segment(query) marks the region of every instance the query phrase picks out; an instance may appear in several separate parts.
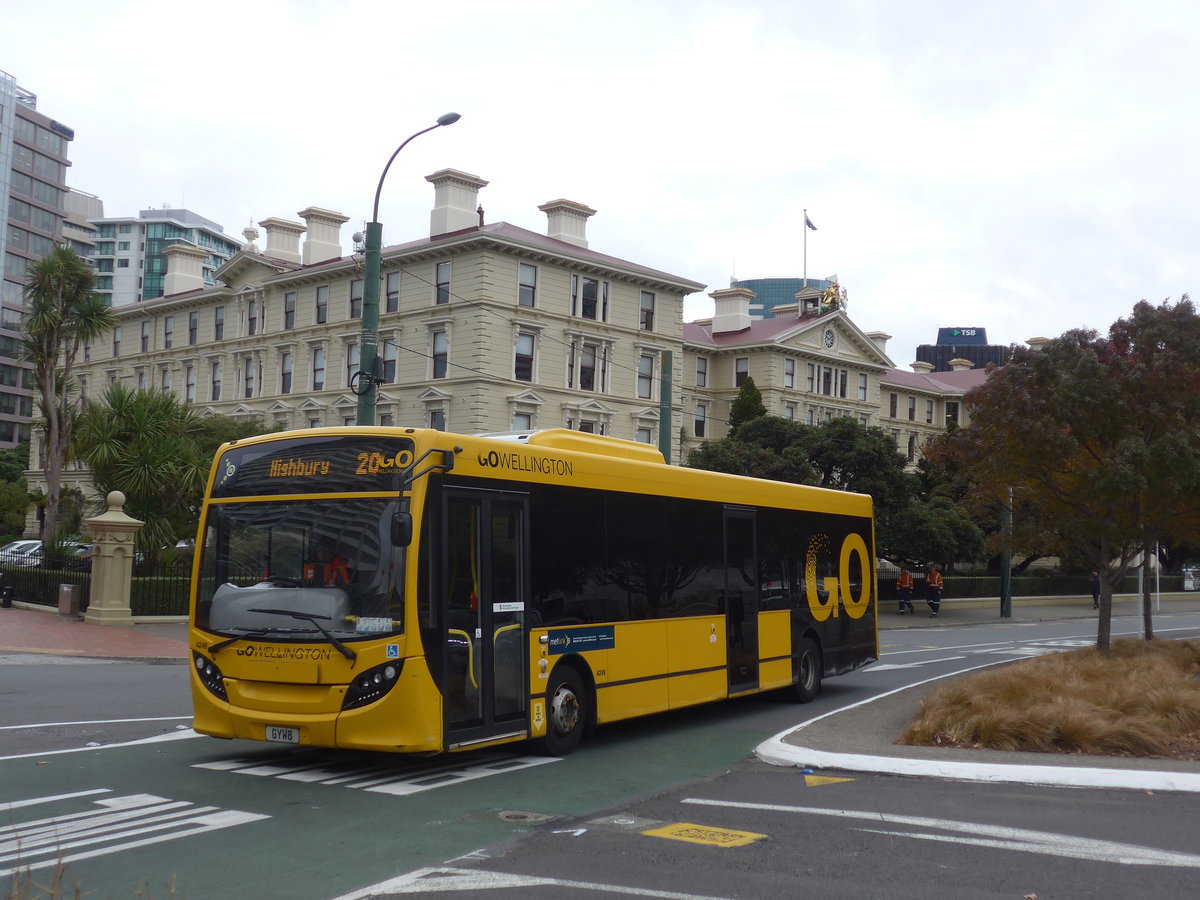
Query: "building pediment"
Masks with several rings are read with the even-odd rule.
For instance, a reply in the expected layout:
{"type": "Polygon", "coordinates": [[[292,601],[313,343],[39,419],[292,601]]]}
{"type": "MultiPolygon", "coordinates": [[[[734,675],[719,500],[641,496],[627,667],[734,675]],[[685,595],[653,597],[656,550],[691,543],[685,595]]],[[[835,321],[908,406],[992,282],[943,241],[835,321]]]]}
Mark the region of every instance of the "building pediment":
{"type": "Polygon", "coordinates": [[[259,254],[244,251],[237,254],[214,272],[214,278],[235,290],[240,290],[247,286],[258,287],[266,277],[293,271],[301,267],[297,264],[263,256],[259,254]]]}

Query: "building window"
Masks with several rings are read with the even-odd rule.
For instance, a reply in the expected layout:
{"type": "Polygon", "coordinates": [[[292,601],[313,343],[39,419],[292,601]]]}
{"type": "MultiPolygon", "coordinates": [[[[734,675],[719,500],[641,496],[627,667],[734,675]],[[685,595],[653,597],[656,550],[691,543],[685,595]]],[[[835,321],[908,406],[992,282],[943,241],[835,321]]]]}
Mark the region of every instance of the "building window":
{"type": "Polygon", "coordinates": [[[532,414],[528,413],[514,413],[512,421],[512,430],[517,431],[527,431],[532,430],[532,414]]]}
{"type": "Polygon", "coordinates": [[[652,430],[648,427],[637,427],[635,434],[635,441],[647,444],[652,443],[652,430]]]}
{"type": "Polygon", "coordinates": [[[911,422],[916,420],[916,414],[917,398],[909,396],[908,401],[908,418],[911,422]]]}
{"type": "Polygon", "coordinates": [[[959,425],[959,403],[955,401],[947,401],[945,404],[945,420],[947,428],[959,425]]]}
{"type": "Polygon", "coordinates": [[[150,333],[150,321],[145,321],[141,323],[140,352],[146,353],[149,349],[150,333]]]}
{"type": "Polygon", "coordinates": [[[795,421],[796,408],[794,404],[786,404],[784,408],[784,418],[789,421],[795,421]]]}
{"type": "Polygon", "coordinates": [[[252,357],[247,357],[244,361],[244,398],[251,398],[254,396],[255,374],[254,361],[252,357]]]}
{"type": "Polygon", "coordinates": [[[223,335],[225,318],[223,305],[214,308],[213,314],[214,320],[213,340],[218,341],[223,340],[223,335]]]}
{"type": "Polygon", "coordinates": [[[290,394],[292,390],[293,367],[294,367],[292,352],[285,352],[281,354],[280,363],[280,394],[290,394]]]}
{"type": "Polygon", "coordinates": [[[435,297],[436,304],[440,305],[449,304],[451,293],[451,263],[447,261],[436,264],[435,280],[436,284],[435,297]]]}
{"type": "Polygon", "coordinates": [[[864,373],[860,373],[858,376],[858,401],[866,401],[868,397],[868,376],[864,373]]]}
{"type": "Polygon", "coordinates": [[[895,393],[889,393],[889,416],[892,418],[896,418],[898,414],[898,395],[895,393]]]}
{"type": "Polygon", "coordinates": [[[189,346],[196,344],[198,339],[198,327],[199,313],[195,311],[189,313],[188,326],[188,342],[189,346]]]}
{"type": "Polygon", "coordinates": [[[312,367],[312,389],[315,391],[323,390],[325,385],[325,352],[323,348],[314,348],[313,352],[312,367]]]}
{"type": "Polygon", "coordinates": [[[185,392],[184,399],[186,403],[195,403],[196,376],[194,366],[188,365],[185,369],[185,392]]]}
{"type": "Polygon", "coordinates": [[[916,433],[911,433],[908,435],[907,450],[907,458],[909,462],[914,461],[917,455],[918,439],[916,433]]]}
{"type": "Polygon", "coordinates": [[[932,424],[934,420],[934,400],[926,400],[926,415],[925,420],[927,424],[932,424]]]}
{"type": "Polygon", "coordinates": [[[210,396],[212,401],[219,401],[221,397],[222,373],[220,361],[214,361],[211,365],[211,383],[210,396]]]}
{"type": "Polygon", "coordinates": [[[654,329],[656,297],[653,292],[645,291],[641,291],[640,310],[640,329],[650,331],[654,329]]]}
{"type": "Polygon", "coordinates": [[[607,321],[608,309],[608,295],[609,283],[573,275],[571,279],[571,305],[572,315],[577,315],[583,318],[601,321],[607,321]]]}
{"type": "Polygon", "coordinates": [[[436,379],[446,378],[448,365],[448,337],[446,331],[437,331],[432,333],[432,377],[436,379]]]}
{"type": "Polygon", "coordinates": [[[173,324],[174,316],[166,316],[164,319],[164,329],[163,336],[165,349],[171,349],[173,345],[173,324]]]}
{"type": "Polygon", "coordinates": [[[296,292],[290,291],[284,293],[283,314],[283,326],[285,330],[294,329],[295,325],[296,311],[296,292]]]}
{"type": "Polygon", "coordinates": [[[794,388],[795,382],[796,360],[789,358],[784,360],[784,387],[789,388],[794,388]]]}
{"type": "Polygon", "coordinates": [[[357,319],[362,317],[363,309],[364,281],[360,279],[351,280],[350,287],[350,301],[349,314],[351,319],[357,319]]]}
{"type": "Polygon", "coordinates": [[[579,386],[581,390],[594,390],[597,358],[597,346],[590,344],[583,344],[581,348],[579,370],[579,386]]]}
{"type": "Polygon", "coordinates": [[[434,430],[445,431],[446,427],[445,411],[441,409],[430,410],[429,417],[429,427],[434,430]]]}
{"type": "Polygon", "coordinates": [[[318,286],[315,290],[315,320],[317,324],[323,324],[327,322],[328,316],[328,304],[329,290],[328,286],[318,286]]]}
{"type": "Polygon", "coordinates": [[[253,336],[257,334],[257,324],[258,320],[257,311],[257,303],[253,300],[249,300],[247,308],[247,331],[248,335],[253,336]]]}
{"type": "Polygon", "coordinates": [[[642,399],[651,399],[652,393],[655,357],[651,354],[641,354],[638,360],[637,383],[637,396],[642,399]]]}
{"type": "Polygon", "coordinates": [[[393,414],[380,414],[379,421],[380,426],[387,427],[393,427],[395,422],[393,414]]]}
{"type": "Polygon", "coordinates": [[[704,387],[707,385],[708,363],[707,358],[702,357],[698,357],[696,363],[696,387],[704,387]]]}
{"type": "Polygon", "coordinates": [[[393,272],[387,273],[386,280],[386,289],[385,294],[386,312],[397,312],[399,307],[400,272],[393,272]]]}
{"type": "Polygon", "coordinates": [[[740,357],[735,359],[735,376],[734,387],[741,387],[749,376],[748,368],[749,364],[748,357],[740,357]]]}
{"type": "Polygon", "coordinates": [[[117,268],[129,268],[129,259],[127,258],[117,259],[117,268]]]}
{"type": "Polygon", "coordinates": [[[393,384],[396,382],[397,370],[397,362],[398,350],[396,345],[390,342],[383,342],[381,352],[383,363],[383,378],[385,383],[393,384]]]}
{"type": "Polygon", "coordinates": [[[113,327],[112,350],[112,357],[118,357],[120,353],[121,335],[121,326],[118,325],[113,327]]]}
{"type": "Polygon", "coordinates": [[[358,343],[352,343],[347,346],[346,357],[346,379],[345,383],[347,386],[351,385],[353,379],[360,369],[360,351],[358,343]]]}
{"type": "Polygon", "coordinates": [[[169,368],[164,366],[161,370],[160,375],[160,388],[165,391],[169,391],[171,387],[171,377],[169,368]]]}
{"type": "Polygon", "coordinates": [[[693,432],[696,437],[700,438],[705,436],[706,430],[707,405],[702,403],[696,405],[693,426],[693,432]]]}
{"type": "Polygon", "coordinates": [[[533,334],[522,332],[517,335],[514,364],[514,376],[516,380],[527,381],[533,381],[535,338],[533,334]]]}
{"type": "Polygon", "coordinates": [[[535,307],[537,276],[537,267],[526,263],[519,263],[519,279],[518,298],[520,306],[529,307],[535,307]]]}
{"type": "Polygon", "coordinates": [[[815,364],[807,363],[806,386],[807,392],[814,393],[816,389],[816,376],[817,368],[815,364]]]}

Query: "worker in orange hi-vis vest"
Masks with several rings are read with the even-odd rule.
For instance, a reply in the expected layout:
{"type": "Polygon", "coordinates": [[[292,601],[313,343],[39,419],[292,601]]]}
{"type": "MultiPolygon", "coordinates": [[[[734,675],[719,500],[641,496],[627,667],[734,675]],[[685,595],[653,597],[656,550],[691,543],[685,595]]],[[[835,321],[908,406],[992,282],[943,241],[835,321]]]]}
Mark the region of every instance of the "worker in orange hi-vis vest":
{"type": "Polygon", "coordinates": [[[932,611],[930,616],[935,618],[939,615],[942,592],[944,583],[943,576],[936,565],[931,565],[927,579],[927,602],[932,611]]]}
{"type": "Polygon", "coordinates": [[[896,583],[897,597],[899,605],[898,614],[902,614],[907,610],[910,614],[915,612],[912,601],[914,582],[913,574],[908,570],[902,567],[896,583]]]}

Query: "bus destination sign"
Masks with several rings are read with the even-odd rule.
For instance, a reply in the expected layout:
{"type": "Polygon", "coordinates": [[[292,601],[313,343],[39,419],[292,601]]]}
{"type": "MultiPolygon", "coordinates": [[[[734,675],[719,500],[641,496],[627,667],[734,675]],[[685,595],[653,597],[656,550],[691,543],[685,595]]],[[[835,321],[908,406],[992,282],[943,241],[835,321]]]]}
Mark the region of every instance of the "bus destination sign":
{"type": "Polygon", "coordinates": [[[350,491],[399,491],[401,473],[412,464],[414,453],[412,441],[404,438],[368,438],[360,436],[334,436],[321,439],[311,437],[234,446],[223,454],[218,464],[212,496],[217,497],[253,496],[299,493],[332,493],[350,491]]]}

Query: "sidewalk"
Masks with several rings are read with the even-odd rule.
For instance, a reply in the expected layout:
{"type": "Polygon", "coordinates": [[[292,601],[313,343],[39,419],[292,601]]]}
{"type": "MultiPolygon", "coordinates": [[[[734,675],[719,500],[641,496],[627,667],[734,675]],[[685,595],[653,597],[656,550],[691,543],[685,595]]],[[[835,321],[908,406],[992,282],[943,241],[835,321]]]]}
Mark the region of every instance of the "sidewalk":
{"type": "Polygon", "coordinates": [[[178,664],[184,663],[188,658],[187,624],[138,624],[127,626],[97,625],[59,615],[55,609],[39,610],[21,608],[0,609],[0,653],[33,653],[103,659],[121,659],[178,664]]]}
{"type": "MultiPolygon", "coordinates": [[[[916,716],[921,699],[943,679],[931,679],[819,716],[765,742],[756,749],[757,757],[774,765],[972,781],[1147,790],[1200,792],[1200,761],[1190,761],[903,746],[893,743],[909,721],[916,716]]],[[[943,601],[941,615],[934,620],[919,605],[915,615],[897,615],[894,604],[881,604],[880,630],[915,629],[943,630],[954,627],[1045,621],[1078,621],[1080,628],[1094,634],[1096,614],[1088,599],[1055,598],[1050,603],[1014,603],[1012,618],[1000,619],[998,600],[974,606],[972,601],[943,601]]],[[[1115,637],[1132,632],[1141,635],[1141,598],[1122,596],[1113,601],[1112,631],[1115,637]]],[[[1200,593],[1165,594],[1154,611],[1156,628],[1166,628],[1170,614],[1200,612],[1200,593]]],[[[881,644],[887,646],[887,634],[881,634],[881,644]]]]}

